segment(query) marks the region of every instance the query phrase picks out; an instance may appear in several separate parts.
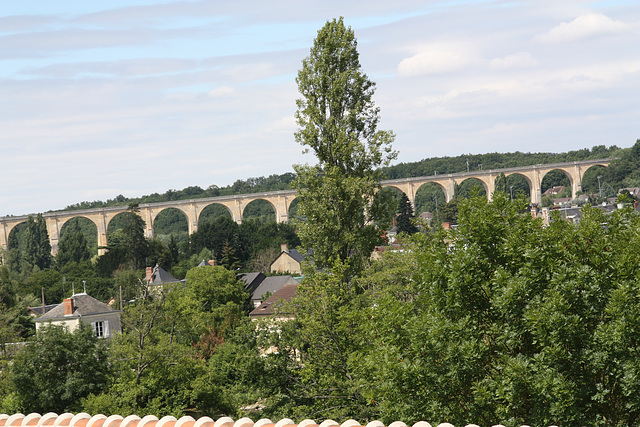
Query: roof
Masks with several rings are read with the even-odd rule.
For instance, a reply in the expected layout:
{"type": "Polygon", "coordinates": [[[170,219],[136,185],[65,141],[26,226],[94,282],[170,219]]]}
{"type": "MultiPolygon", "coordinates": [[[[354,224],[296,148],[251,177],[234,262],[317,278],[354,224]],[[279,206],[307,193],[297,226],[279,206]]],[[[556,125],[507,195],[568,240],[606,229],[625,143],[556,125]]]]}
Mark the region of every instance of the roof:
{"type": "Polygon", "coordinates": [[[179,280],[174,277],[160,266],[156,265],[151,275],[150,279],[148,283],[152,285],[158,285],[166,283],[170,283],[181,282],[181,280],[179,280]]]}
{"type": "Polygon", "coordinates": [[[298,283],[285,284],[280,290],[279,290],[272,295],[265,301],[252,311],[249,315],[253,318],[269,316],[275,314],[275,309],[282,305],[282,301],[286,302],[290,302],[295,295],[297,288],[300,284],[298,283]]]}
{"type": "Polygon", "coordinates": [[[37,322],[62,319],[72,317],[80,317],[90,315],[114,312],[119,312],[106,304],[84,293],[74,295],[69,299],[73,300],[74,311],[72,315],[66,316],[64,314],[64,303],[59,304],[54,308],[49,311],[35,320],[37,322]]]}
{"type": "Polygon", "coordinates": [[[299,282],[290,275],[283,276],[275,276],[265,277],[263,281],[259,285],[251,294],[251,300],[261,300],[263,295],[269,292],[273,294],[282,288],[287,284],[299,284],[299,282]]]}
{"type": "MultiPolygon", "coordinates": [[[[28,310],[31,315],[39,316],[43,314],[43,306],[41,305],[39,306],[30,306],[29,305],[28,310]]],[[[46,304],[44,308],[44,313],[46,313],[59,305],[57,304],[46,304]]]]}
{"type": "Polygon", "coordinates": [[[253,272],[249,273],[240,274],[239,279],[245,283],[245,289],[252,295],[255,290],[262,282],[266,277],[263,273],[259,272],[253,272]]]}
{"type": "MultiPolygon", "coordinates": [[[[260,427],[264,426],[279,427],[285,426],[292,427],[320,427],[314,420],[306,419],[296,424],[293,420],[286,418],[274,421],[267,419],[260,419],[254,423],[250,418],[241,418],[236,421],[228,417],[222,417],[214,420],[208,417],[202,417],[196,420],[190,416],[185,416],[178,419],[172,416],[157,417],[153,415],[148,415],[141,419],[138,415],[121,416],[117,415],[106,416],[101,414],[92,416],[86,413],[80,413],[76,414],[66,413],[59,415],[51,412],[43,415],[32,413],[25,416],[21,413],[10,415],[0,413],[0,427],[30,427],[53,426],[84,427],[91,426],[114,427],[222,427],[260,427]]],[[[332,420],[325,420],[321,425],[325,427],[357,427],[363,424],[353,420],[346,420],[341,424],[332,420]]],[[[383,423],[377,420],[367,423],[366,427],[385,427],[383,423]]],[[[413,427],[432,427],[429,423],[423,421],[413,424],[413,427]]],[[[407,427],[404,423],[397,421],[392,424],[396,427],[407,427]]]]}

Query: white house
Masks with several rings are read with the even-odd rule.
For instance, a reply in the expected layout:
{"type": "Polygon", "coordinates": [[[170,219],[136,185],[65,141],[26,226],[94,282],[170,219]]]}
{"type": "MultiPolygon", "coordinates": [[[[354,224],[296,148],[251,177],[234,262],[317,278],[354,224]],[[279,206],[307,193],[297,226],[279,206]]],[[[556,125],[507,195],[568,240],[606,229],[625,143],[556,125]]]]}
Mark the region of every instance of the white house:
{"type": "Polygon", "coordinates": [[[36,332],[43,326],[48,324],[65,326],[69,331],[73,331],[79,326],[81,322],[91,326],[98,338],[110,338],[115,333],[121,333],[120,311],[116,310],[85,293],[79,293],[63,300],[63,303],[57,306],[35,320],[36,328],[36,332]]]}

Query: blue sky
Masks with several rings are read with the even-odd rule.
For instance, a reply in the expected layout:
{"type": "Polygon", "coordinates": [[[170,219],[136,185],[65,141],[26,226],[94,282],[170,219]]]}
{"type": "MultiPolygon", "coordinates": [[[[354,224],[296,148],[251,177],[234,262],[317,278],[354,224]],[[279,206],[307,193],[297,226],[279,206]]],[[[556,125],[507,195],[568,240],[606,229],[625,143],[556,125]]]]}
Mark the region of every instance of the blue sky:
{"type": "Polygon", "coordinates": [[[105,200],[120,194],[131,197],[190,186],[228,185],[239,179],[291,171],[293,163],[314,162],[294,140],[295,76],[317,33],[326,20],[341,16],[356,32],[363,70],[377,83],[376,101],[382,113],[381,128],[394,130],[401,163],[430,157],[493,152],[556,152],[600,145],[631,146],[640,136],[640,8],[635,1],[510,1],[492,0],[366,2],[324,1],[166,1],[140,0],[80,1],[0,1],[0,145],[4,179],[0,187],[0,215],[17,215],[57,209],[85,200],[105,200]]]}

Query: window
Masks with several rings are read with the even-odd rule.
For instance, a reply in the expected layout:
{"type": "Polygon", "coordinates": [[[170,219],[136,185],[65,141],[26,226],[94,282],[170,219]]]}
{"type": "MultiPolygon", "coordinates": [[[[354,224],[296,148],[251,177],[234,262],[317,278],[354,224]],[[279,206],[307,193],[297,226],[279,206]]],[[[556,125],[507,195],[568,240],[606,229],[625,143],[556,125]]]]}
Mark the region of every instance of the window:
{"type": "Polygon", "coordinates": [[[99,338],[104,338],[109,336],[109,334],[108,321],[99,321],[97,322],[92,322],[91,324],[96,336],[99,338]]]}

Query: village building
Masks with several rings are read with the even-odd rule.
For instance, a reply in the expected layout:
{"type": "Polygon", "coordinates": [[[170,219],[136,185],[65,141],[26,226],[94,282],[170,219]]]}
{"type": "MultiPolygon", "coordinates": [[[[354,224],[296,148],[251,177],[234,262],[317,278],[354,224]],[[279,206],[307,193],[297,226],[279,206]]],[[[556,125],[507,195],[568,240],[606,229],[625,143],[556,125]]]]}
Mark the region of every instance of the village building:
{"type": "Polygon", "coordinates": [[[98,338],[110,338],[116,333],[121,333],[121,312],[94,298],[85,293],[79,293],[63,300],[63,302],[36,319],[35,322],[37,332],[45,325],[57,325],[66,327],[68,331],[72,332],[83,323],[90,326],[98,338]]]}

